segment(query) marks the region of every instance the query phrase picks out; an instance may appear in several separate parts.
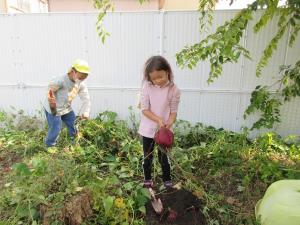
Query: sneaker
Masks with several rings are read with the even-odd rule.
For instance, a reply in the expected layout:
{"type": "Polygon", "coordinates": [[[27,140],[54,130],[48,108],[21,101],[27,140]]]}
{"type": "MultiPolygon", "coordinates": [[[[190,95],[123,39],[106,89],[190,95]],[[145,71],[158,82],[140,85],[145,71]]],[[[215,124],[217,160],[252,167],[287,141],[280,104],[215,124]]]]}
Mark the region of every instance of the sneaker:
{"type": "Polygon", "coordinates": [[[144,180],[144,184],[143,187],[146,188],[152,188],[153,186],[153,181],[151,180],[144,180]]]}
{"type": "Polygon", "coordinates": [[[47,147],[47,152],[53,154],[57,153],[58,149],[54,146],[50,146],[52,147],[47,147]]]}
{"type": "Polygon", "coordinates": [[[172,188],[173,186],[172,182],[170,179],[169,181],[165,181],[164,183],[164,187],[167,188],[172,188]]]}

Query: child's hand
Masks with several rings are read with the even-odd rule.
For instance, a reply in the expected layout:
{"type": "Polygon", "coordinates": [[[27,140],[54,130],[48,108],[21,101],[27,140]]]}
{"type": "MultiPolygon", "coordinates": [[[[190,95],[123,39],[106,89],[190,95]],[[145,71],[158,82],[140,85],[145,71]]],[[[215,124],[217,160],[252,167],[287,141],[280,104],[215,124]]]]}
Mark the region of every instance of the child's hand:
{"type": "Polygon", "coordinates": [[[166,128],[169,129],[170,129],[176,120],[177,114],[178,113],[171,113],[169,118],[166,124],[166,128]]]}
{"type": "Polygon", "coordinates": [[[83,115],[81,115],[80,118],[82,120],[87,120],[89,118],[87,116],[83,115]]]}
{"type": "Polygon", "coordinates": [[[56,99],[54,95],[52,90],[50,89],[48,93],[48,103],[49,101],[50,108],[56,108],[56,99]]]}
{"type": "Polygon", "coordinates": [[[173,122],[169,120],[168,120],[166,124],[166,128],[169,129],[172,127],[174,122],[173,122]]]}
{"type": "Polygon", "coordinates": [[[161,118],[158,120],[158,124],[159,128],[165,127],[166,126],[162,119],[161,118]]]}
{"type": "Polygon", "coordinates": [[[170,129],[172,127],[173,123],[169,121],[168,121],[165,126],[166,126],[167,129],[170,129]]]}

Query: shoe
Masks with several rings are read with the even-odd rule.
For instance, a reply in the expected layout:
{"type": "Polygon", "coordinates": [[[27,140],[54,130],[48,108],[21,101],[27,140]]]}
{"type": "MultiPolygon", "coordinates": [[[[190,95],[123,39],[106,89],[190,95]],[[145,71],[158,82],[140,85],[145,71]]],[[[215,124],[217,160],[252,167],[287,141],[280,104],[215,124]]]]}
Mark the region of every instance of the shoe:
{"type": "Polygon", "coordinates": [[[54,146],[50,146],[52,147],[47,147],[47,152],[53,154],[57,153],[58,149],[54,146]]]}
{"type": "Polygon", "coordinates": [[[144,184],[143,187],[146,188],[152,188],[153,186],[153,181],[151,180],[144,180],[144,184]]]}
{"type": "Polygon", "coordinates": [[[172,188],[173,186],[172,182],[170,179],[169,181],[165,181],[164,183],[164,187],[167,188],[172,188]]]}

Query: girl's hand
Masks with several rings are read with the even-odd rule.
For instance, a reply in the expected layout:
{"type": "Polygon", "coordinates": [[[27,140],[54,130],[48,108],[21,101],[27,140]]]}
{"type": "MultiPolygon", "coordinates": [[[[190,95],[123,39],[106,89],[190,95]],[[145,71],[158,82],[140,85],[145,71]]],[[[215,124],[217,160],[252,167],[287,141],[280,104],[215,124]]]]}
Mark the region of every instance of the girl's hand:
{"type": "Polygon", "coordinates": [[[170,116],[166,124],[166,128],[170,129],[176,120],[177,114],[178,113],[170,113],[170,116]]]}
{"type": "Polygon", "coordinates": [[[158,124],[159,128],[165,127],[166,126],[162,119],[160,117],[158,120],[158,124]]]}
{"type": "Polygon", "coordinates": [[[172,127],[173,123],[173,122],[168,121],[165,126],[166,126],[167,129],[170,129],[172,127]]]}

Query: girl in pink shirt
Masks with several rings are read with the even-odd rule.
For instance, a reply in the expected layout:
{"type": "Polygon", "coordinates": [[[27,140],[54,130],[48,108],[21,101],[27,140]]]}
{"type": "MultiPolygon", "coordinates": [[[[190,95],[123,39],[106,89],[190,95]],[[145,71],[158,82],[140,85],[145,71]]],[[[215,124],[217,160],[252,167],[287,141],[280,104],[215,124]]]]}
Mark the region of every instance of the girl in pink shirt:
{"type": "MultiPolygon", "coordinates": [[[[153,184],[151,176],[152,164],[153,159],[154,141],[155,132],[161,127],[165,127],[172,130],[172,126],[176,119],[179,101],[180,101],[180,92],[176,85],[174,84],[172,70],[167,60],[161,56],[153,56],[146,61],[144,71],[143,87],[141,94],[141,100],[140,104],[142,113],[140,125],[139,129],[139,133],[142,137],[144,156],[143,166],[144,174],[144,187],[152,187],[153,184]]],[[[170,171],[170,164],[167,155],[158,149],[159,164],[161,164],[163,176],[162,175],[165,187],[171,187],[172,185],[170,171]]]]}

